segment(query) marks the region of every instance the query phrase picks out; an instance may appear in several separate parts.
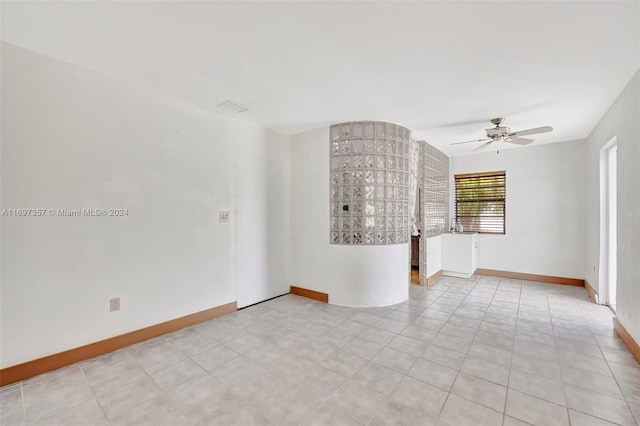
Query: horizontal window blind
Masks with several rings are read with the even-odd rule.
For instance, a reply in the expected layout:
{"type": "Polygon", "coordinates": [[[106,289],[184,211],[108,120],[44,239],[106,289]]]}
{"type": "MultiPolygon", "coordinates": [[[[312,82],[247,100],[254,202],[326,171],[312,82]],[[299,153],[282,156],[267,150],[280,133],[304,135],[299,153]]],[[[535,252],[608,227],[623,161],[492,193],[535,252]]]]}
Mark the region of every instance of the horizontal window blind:
{"type": "Polygon", "coordinates": [[[505,234],[506,175],[505,171],[493,172],[455,175],[456,217],[465,232],[494,233],[505,234]]]}

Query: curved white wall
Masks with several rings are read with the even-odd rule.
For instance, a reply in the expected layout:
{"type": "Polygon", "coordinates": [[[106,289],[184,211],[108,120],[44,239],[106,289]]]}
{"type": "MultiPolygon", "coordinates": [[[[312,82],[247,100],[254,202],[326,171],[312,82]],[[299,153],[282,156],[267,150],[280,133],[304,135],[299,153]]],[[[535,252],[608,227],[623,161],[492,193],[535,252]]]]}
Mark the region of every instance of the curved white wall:
{"type": "Polygon", "coordinates": [[[296,135],[291,137],[291,275],[292,285],[327,293],[331,304],[365,307],[384,306],[408,300],[409,269],[408,244],[381,246],[342,246],[329,244],[329,130],[327,126],[296,135]]]}

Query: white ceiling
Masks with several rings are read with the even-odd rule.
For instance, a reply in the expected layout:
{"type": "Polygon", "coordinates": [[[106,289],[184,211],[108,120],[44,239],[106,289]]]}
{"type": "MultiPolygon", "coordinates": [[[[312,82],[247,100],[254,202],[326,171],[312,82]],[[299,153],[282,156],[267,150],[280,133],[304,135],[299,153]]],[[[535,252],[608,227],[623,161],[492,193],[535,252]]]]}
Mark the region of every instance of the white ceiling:
{"type": "Polygon", "coordinates": [[[537,144],[585,138],[640,66],[640,1],[623,2],[174,2],[2,2],[2,40],[97,72],[134,85],[214,110],[218,104],[230,99],[252,108],[241,117],[289,135],[336,122],[366,119],[398,122],[412,129],[414,139],[425,139],[450,155],[469,152],[476,144],[451,147],[452,142],[482,138],[491,117],[504,116],[512,130],[549,125],[556,129],[552,133],[535,136],[537,144]]]}

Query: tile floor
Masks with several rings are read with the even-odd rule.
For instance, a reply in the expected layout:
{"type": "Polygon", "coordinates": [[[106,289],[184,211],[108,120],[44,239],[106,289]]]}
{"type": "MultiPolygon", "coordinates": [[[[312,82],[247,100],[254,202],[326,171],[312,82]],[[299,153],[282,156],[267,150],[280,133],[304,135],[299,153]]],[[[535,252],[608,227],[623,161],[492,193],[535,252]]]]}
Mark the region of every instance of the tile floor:
{"type": "Polygon", "coordinates": [[[486,277],[465,280],[444,278],[431,288],[410,286],[410,301],[390,307],[367,309],[338,307],[288,295],[216,319],[0,389],[1,425],[8,425],[272,425],[526,425],[635,425],[640,419],[640,367],[613,332],[610,309],[590,303],[583,288],[486,277]]]}

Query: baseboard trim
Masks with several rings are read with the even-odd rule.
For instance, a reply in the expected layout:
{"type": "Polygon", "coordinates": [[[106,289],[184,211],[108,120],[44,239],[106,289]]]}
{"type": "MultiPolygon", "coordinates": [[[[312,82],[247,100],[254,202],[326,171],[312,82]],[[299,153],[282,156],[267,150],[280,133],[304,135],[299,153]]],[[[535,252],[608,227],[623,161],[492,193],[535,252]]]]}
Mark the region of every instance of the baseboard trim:
{"type": "Polygon", "coordinates": [[[237,304],[236,301],[229,303],[154,325],[72,349],[9,367],[0,370],[0,386],[6,385],[57,369],[137,343],[218,317],[236,311],[237,304]]]}
{"type": "Polygon", "coordinates": [[[443,275],[443,271],[441,270],[440,270],[439,271],[435,273],[427,278],[427,286],[430,286],[436,283],[443,275]]]}
{"type": "Polygon", "coordinates": [[[313,290],[293,286],[290,287],[290,292],[293,294],[326,303],[328,303],[329,299],[329,295],[326,293],[320,292],[313,290]]]}
{"type": "Polygon", "coordinates": [[[589,296],[594,302],[594,303],[598,303],[598,294],[593,288],[587,280],[584,280],[584,286],[589,296]]]}
{"type": "Polygon", "coordinates": [[[524,273],[505,271],[479,268],[475,271],[475,274],[482,275],[488,275],[506,278],[520,279],[525,280],[567,285],[580,286],[585,286],[585,280],[581,279],[570,278],[524,273]]]}
{"type": "Polygon", "coordinates": [[[616,317],[613,317],[613,323],[614,329],[627,347],[636,360],[640,363],[640,347],[638,344],[622,325],[616,317]]]}

